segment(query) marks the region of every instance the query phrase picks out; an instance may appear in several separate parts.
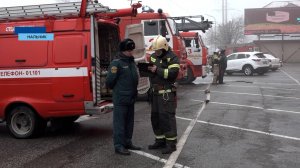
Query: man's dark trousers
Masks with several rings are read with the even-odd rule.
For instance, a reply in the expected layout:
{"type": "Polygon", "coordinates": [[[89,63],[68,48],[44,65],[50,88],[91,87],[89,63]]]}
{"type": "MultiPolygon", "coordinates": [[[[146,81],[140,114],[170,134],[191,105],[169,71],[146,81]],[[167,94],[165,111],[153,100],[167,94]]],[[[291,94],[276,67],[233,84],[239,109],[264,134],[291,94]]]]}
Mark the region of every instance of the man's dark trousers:
{"type": "Polygon", "coordinates": [[[164,95],[169,99],[164,101],[163,94],[155,94],[153,95],[151,117],[151,121],[153,130],[155,135],[158,136],[164,136],[164,139],[175,138],[177,137],[176,116],[175,118],[176,104],[175,92],[171,92],[173,93],[168,93],[167,92],[168,96],[164,95]]]}
{"type": "Polygon", "coordinates": [[[220,84],[224,83],[223,82],[224,75],[225,71],[222,69],[220,69],[219,74],[219,75],[218,79],[220,84]]]}
{"type": "Polygon", "coordinates": [[[115,149],[119,149],[128,145],[131,145],[132,143],[131,139],[132,139],[134,123],[134,104],[130,105],[115,105],[114,108],[113,114],[114,140],[114,145],[115,149]],[[125,124],[125,128],[124,126],[125,124]]]}

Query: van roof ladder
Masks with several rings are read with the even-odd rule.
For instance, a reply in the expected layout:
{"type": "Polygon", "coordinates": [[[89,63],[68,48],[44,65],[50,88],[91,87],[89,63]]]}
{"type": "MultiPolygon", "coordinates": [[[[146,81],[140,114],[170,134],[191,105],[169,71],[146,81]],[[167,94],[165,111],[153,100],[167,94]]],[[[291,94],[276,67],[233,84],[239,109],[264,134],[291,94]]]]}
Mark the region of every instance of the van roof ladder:
{"type": "Polygon", "coordinates": [[[34,5],[26,6],[8,7],[0,8],[0,21],[14,20],[31,19],[36,19],[54,17],[58,17],[63,18],[68,17],[80,17],[78,16],[85,17],[80,15],[84,14],[82,13],[90,15],[96,13],[108,13],[115,12],[117,11],[101,4],[102,3],[97,3],[90,1],[87,2],[83,2],[86,6],[86,10],[84,11],[80,11],[81,9],[81,2],[76,2],[58,3],[52,4],[34,5]]]}

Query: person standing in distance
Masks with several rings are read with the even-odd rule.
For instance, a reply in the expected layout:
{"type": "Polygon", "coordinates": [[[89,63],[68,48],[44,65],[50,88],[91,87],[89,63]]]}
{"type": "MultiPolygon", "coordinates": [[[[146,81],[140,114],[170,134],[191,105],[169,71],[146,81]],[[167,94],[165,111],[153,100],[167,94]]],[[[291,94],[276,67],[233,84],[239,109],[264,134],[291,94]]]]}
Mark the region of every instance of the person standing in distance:
{"type": "Polygon", "coordinates": [[[119,58],[112,61],[108,69],[108,73],[106,81],[106,85],[113,90],[113,102],[114,106],[113,115],[113,136],[115,152],[117,154],[126,155],[130,155],[128,149],[135,150],[141,150],[141,148],[133,145],[132,143],[132,139],[134,123],[134,106],[137,95],[138,78],[138,74],[136,66],[132,52],[135,48],[135,44],[133,40],[128,38],[120,42],[119,47],[119,58]]]}
{"type": "Polygon", "coordinates": [[[226,71],[227,65],[227,58],[225,54],[225,50],[223,48],[220,52],[220,56],[219,67],[219,84],[224,84],[223,80],[225,71],[226,71]]]}
{"type": "Polygon", "coordinates": [[[152,75],[150,75],[151,89],[151,122],[152,126],[155,136],[155,143],[147,147],[150,149],[163,149],[162,152],[164,154],[169,154],[176,151],[177,135],[177,130],[175,114],[177,105],[176,98],[176,88],[174,84],[178,75],[180,66],[178,57],[173,53],[168,45],[167,41],[165,37],[158,35],[152,42],[152,48],[155,52],[150,57],[150,62],[154,65],[148,67],[148,70],[152,72],[152,75]]]}

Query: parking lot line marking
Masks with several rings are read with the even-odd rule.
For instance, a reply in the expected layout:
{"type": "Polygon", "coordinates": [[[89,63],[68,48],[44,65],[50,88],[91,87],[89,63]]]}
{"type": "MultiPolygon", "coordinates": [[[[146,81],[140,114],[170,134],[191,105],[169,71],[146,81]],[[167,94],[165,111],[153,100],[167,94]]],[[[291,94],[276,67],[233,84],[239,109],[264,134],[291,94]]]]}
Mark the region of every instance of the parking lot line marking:
{"type": "Polygon", "coordinates": [[[300,91],[300,89],[296,89],[284,88],[271,87],[267,87],[255,86],[247,86],[233,85],[222,85],[223,88],[223,86],[228,87],[235,87],[250,88],[260,88],[267,89],[282,90],[293,90],[300,91]]]}
{"type": "MultiPolygon", "coordinates": [[[[270,85],[281,85],[294,86],[298,86],[299,84],[285,83],[271,83],[257,82],[253,81],[255,82],[249,81],[250,82],[252,83],[250,84],[255,84],[270,85]]],[[[227,82],[238,82],[235,80],[224,80],[225,84],[227,82]]],[[[224,86],[223,84],[222,86],[224,86]]]]}
{"type": "MultiPolygon", "coordinates": [[[[154,160],[164,163],[168,162],[167,161],[167,160],[151,154],[149,153],[148,153],[141,151],[134,150],[130,150],[130,151],[139,155],[141,155],[145,157],[149,158],[153,160],[154,160]]],[[[175,162],[174,167],[179,168],[188,168],[190,167],[182,165],[180,164],[176,163],[175,162]]]]}
{"type": "Polygon", "coordinates": [[[207,103],[203,103],[201,108],[198,112],[196,117],[193,119],[191,121],[189,125],[186,129],[182,136],[177,144],[177,150],[172,153],[169,157],[168,161],[165,164],[164,168],[172,168],[177,159],[181,152],[185,143],[186,143],[187,139],[196,123],[200,115],[205,108],[206,104],[207,103]]]}
{"type": "Polygon", "coordinates": [[[289,113],[300,114],[300,112],[295,111],[291,111],[278,109],[264,109],[270,111],[275,111],[289,113]]]}
{"type": "MultiPolygon", "coordinates": [[[[210,103],[214,104],[218,104],[227,105],[234,106],[245,107],[252,108],[261,109],[265,109],[263,107],[251,106],[247,105],[235,104],[228,103],[216,102],[211,102],[210,103]]],[[[190,100],[195,101],[202,102],[204,101],[193,99],[190,100]]]]}
{"type": "Polygon", "coordinates": [[[282,83],[269,83],[257,82],[253,82],[253,84],[257,84],[270,85],[281,85],[294,86],[298,86],[298,84],[294,84],[282,83]]]}
{"type": "MultiPolygon", "coordinates": [[[[271,97],[281,98],[292,99],[300,99],[300,98],[296,97],[279,96],[271,95],[264,95],[266,94],[262,95],[263,94],[248,93],[232,92],[215,91],[214,91],[209,91],[212,92],[218,93],[231,94],[245,95],[256,96],[271,97]]],[[[203,90],[197,90],[200,91],[205,91],[203,90]]]]}
{"type": "Polygon", "coordinates": [[[296,97],[292,97],[282,96],[269,95],[265,95],[264,93],[264,95],[260,94],[244,93],[233,92],[229,92],[215,91],[210,91],[213,92],[223,93],[227,94],[227,93],[231,94],[235,94],[248,95],[258,96],[271,97],[283,98],[292,99],[300,99],[300,98],[296,97]]]}
{"type": "Polygon", "coordinates": [[[300,85],[300,82],[296,79],[290,75],[286,72],[282,70],[279,71],[281,71],[286,75],[293,80],[299,85],[300,85]]]}
{"type": "MultiPolygon", "coordinates": [[[[199,123],[207,124],[211,125],[223,127],[229,128],[236,129],[240,130],[245,131],[261,134],[277,137],[282,138],[294,140],[300,141],[300,138],[289,136],[282,135],[278,134],[276,134],[269,132],[265,132],[257,130],[250,129],[234,126],[221,124],[210,122],[199,120],[196,121],[199,123]]],[[[192,119],[181,117],[176,116],[176,118],[184,120],[191,121],[192,119]]]]}
{"type": "MultiPolygon", "coordinates": [[[[203,112],[206,106],[206,103],[203,103],[202,106],[197,113],[197,114],[194,119],[192,119],[188,126],[181,137],[180,138],[176,146],[177,148],[177,150],[172,153],[169,157],[167,162],[166,162],[164,167],[162,168],[172,168],[179,156],[182,150],[185,143],[186,143],[187,139],[195,125],[202,112],[203,112]]],[[[210,90],[210,88],[211,84],[209,84],[206,89],[206,90],[210,90]]],[[[206,94],[206,97],[209,97],[208,96],[208,94],[206,94]]],[[[205,99],[207,100],[209,98],[207,98],[205,99]]]]}
{"type": "MultiPolygon", "coordinates": [[[[212,104],[219,104],[224,105],[235,106],[244,107],[251,108],[260,109],[268,111],[274,111],[288,113],[300,114],[300,112],[294,111],[285,110],[279,109],[266,109],[262,107],[254,106],[245,105],[237,104],[226,103],[218,102],[209,102],[212,104]]],[[[202,100],[191,99],[192,101],[203,102],[202,100]]]]}

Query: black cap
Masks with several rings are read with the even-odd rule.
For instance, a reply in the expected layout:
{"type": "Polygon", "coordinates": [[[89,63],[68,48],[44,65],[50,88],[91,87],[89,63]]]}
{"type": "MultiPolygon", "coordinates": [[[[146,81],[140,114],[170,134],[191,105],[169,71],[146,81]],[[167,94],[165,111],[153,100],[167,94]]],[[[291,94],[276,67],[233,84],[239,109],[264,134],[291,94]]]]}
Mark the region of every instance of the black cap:
{"type": "Polygon", "coordinates": [[[123,40],[122,40],[119,45],[119,50],[122,51],[134,50],[135,48],[135,44],[133,40],[128,38],[127,38],[123,40]]]}

